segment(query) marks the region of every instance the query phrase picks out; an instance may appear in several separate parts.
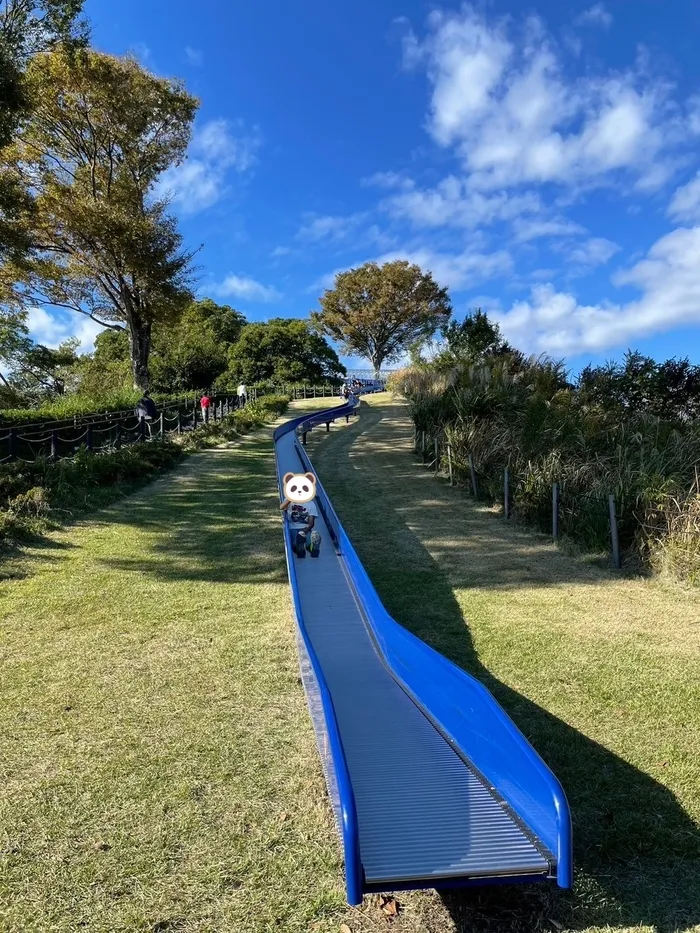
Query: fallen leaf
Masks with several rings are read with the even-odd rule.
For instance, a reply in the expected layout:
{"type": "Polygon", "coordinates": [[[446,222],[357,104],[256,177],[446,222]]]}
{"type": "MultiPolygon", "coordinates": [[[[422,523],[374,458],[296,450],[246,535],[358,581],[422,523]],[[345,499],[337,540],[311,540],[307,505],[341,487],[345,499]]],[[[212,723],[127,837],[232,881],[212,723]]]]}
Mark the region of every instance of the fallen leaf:
{"type": "Polygon", "coordinates": [[[394,898],[388,897],[390,898],[382,898],[381,907],[382,911],[387,917],[392,918],[398,914],[399,904],[394,898]]]}
{"type": "Polygon", "coordinates": [[[289,815],[287,812],[283,812],[280,814],[279,821],[283,822],[287,820],[289,815]]]}
{"type": "Polygon", "coordinates": [[[350,928],[347,924],[343,923],[344,924],[341,924],[339,933],[352,933],[352,932],[350,928]]]}

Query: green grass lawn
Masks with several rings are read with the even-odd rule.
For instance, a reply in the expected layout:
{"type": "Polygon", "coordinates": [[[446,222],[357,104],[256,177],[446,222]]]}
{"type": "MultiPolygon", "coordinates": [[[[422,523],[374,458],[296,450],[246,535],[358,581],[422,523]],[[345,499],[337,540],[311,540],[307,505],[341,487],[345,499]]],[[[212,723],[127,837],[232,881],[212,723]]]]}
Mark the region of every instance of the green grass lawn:
{"type": "Polygon", "coordinates": [[[278,930],[336,930],[345,911],[339,853],[299,678],[270,437],[268,431],[238,447],[197,454],[180,470],[81,525],[53,535],[50,542],[9,567],[17,574],[0,585],[0,736],[0,931],[210,931],[214,933],[278,930]]]}
{"type": "Polygon", "coordinates": [[[514,529],[422,469],[411,454],[406,407],[383,396],[372,399],[359,420],[309,435],[310,454],[389,610],[396,618],[485,681],[561,778],[575,814],[577,885],[572,897],[550,888],[509,887],[440,897],[434,891],[399,895],[400,915],[390,923],[372,897],[359,911],[345,908],[341,858],[299,676],[269,431],[232,446],[195,455],[177,471],[6,565],[0,588],[0,931],[112,932],[117,931],[208,933],[338,933],[344,924],[354,933],[482,933],[543,930],[683,932],[700,928],[700,809],[699,620],[697,594],[621,578],[569,558],[542,539],[514,529]]]}

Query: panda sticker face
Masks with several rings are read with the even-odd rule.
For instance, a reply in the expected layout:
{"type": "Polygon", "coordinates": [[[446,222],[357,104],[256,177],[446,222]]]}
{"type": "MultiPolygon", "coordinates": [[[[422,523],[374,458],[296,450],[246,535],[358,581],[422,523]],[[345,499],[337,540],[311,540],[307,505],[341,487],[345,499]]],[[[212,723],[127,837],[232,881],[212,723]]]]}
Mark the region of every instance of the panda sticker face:
{"type": "Polygon", "coordinates": [[[314,499],[316,492],[316,479],[313,473],[297,474],[289,472],[283,476],[284,502],[281,507],[285,509],[290,503],[301,504],[307,503],[314,499]]]}

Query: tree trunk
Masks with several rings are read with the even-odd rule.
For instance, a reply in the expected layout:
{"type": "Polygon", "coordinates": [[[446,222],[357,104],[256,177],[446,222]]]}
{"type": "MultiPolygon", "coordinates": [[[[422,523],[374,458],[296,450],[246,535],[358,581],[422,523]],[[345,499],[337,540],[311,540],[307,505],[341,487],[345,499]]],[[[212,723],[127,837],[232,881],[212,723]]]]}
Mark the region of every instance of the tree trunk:
{"type": "Polygon", "coordinates": [[[379,380],[380,376],[381,365],[384,361],[384,355],[376,354],[372,356],[371,360],[374,370],[374,375],[375,379],[379,380]]]}
{"type": "Polygon", "coordinates": [[[148,367],[151,345],[151,331],[153,326],[149,323],[145,323],[136,318],[132,317],[129,323],[129,346],[134,384],[134,388],[143,392],[148,390],[150,380],[148,367]]]}

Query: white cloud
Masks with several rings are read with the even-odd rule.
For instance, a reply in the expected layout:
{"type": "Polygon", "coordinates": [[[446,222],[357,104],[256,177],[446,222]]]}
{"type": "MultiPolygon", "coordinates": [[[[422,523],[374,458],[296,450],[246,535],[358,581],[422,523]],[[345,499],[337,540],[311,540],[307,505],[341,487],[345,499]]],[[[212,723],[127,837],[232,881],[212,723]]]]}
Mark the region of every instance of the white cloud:
{"type": "Polygon", "coordinates": [[[360,225],[366,220],[368,215],[362,211],[354,214],[344,216],[320,215],[309,213],[305,216],[305,221],[299,230],[297,236],[300,240],[311,243],[321,241],[325,242],[342,240],[352,233],[357,231],[360,225]]]}
{"type": "Polygon", "coordinates": [[[74,315],[50,312],[40,307],[35,307],[28,310],[26,323],[31,337],[38,343],[51,348],[56,348],[64,341],[72,337],[77,337],[80,342],[78,349],[80,353],[90,352],[94,346],[94,338],[105,329],[89,317],[75,313],[74,315]]]}
{"type": "Polygon", "coordinates": [[[513,225],[513,231],[517,242],[527,242],[538,238],[549,237],[569,237],[587,232],[584,227],[565,218],[552,218],[554,219],[531,220],[517,219],[513,225]]]}
{"type": "Polygon", "coordinates": [[[456,226],[470,229],[500,220],[510,220],[521,214],[541,210],[540,198],[534,193],[530,192],[515,196],[500,192],[486,194],[482,192],[470,190],[467,181],[452,175],[444,179],[432,189],[410,189],[386,198],[381,202],[380,207],[395,218],[407,219],[417,226],[422,227],[456,226]]]}
{"type": "Polygon", "coordinates": [[[256,302],[268,302],[280,300],[282,296],[274,287],[264,285],[249,277],[233,275],[228,275],[223,282],[211,288],[212,293],[221,297],[234,297],[256,302]]]}
{"type": "Polygon", "coordinates": [[[194,66],[201,66],[203,62],[203,53],[199,50],[193,48],[189,46],[185,46],[185,54],[189,63],[194,66]]]}
{"type": "Polygon", "coordinates": [[[577,25],[599,25],[607,29],[612,23],[612,15],[606,9],[603,3],[597,3],[585,10],[577,17],[575,21],[577,25]]]}
{"type": "Polygon", "coordinates": [[[160,196],[169,195],[185,214],[195,214],[212,206],[228,194],[226,179],[229,171],[244,173],[255,163],[260,142],[258,135],[245,134],[240,126],[241,135],[233,135],[231,122],[223,119],[217,119],[204,124],[195,132],[189,148],[188,158],[180,165],[164,173],[159,182],[156,193],[160,196]]]}
{"type": "Polygon", "coordinates": [[[635,287],[642,297],[624,304],[608,302],[591,305],[581,305],[572,293],[557,292],[550,283],[533,287],[530,300],[515,303],[510,310],[497,315],[505,336],[516,345],[530,352],[546,352],[555,355],[579,354],[628,345],[630,341],[679,326],[700,325],[700,226],[692,228],[679,228],[658,240],[649,251],[646,258],[612,278],[614,285],[635,287]]]}
{"type": "Polygon", "coordinates": [[[378,187],[388,189],[410,189],[415,187],[415,182],[399,173],[393,172],[377,172],[372,175],[362,179],[361,183],[363,187],[378,187]]]}
{"type": "Polygon", "coordinates": [[[675,192],[668,210],[668,215],[675,220],[682,222],[700,221],[700,171],[693,179],[685,185],[678,188],[675,192]]]}
{"type": "Polygon", "coordinates": [[[336,274],[360,266],[369,260],[381,264],[398,260],[404,260],[417,265],[425,272],[431,272],[436,280],[442,285],[457,291],[467,289],[501,274],[509,273],[512,268],[512,259],[508,251],[502,250],[492,253],[482,253],[472,246],[458,253],[442,252],[426,247],[419,246],[396,250],[371,258],[367,258],[350,265],[340,267],[318,279],[310,285],[307,291],[311,293],[334,287],[336,274]]]}
{"type": "Polygon", "coordinates": [[[272,258],[277,258],[289,255],[292,251],[291,247],[283,246],[277,246],[270,254],[272,258]]]}
{"type": "Polygon", "coordinates": [[[591,238],[568,251],[568,260],[573,264],[587,268],[591,268],[605,264],[621,249],[618,245],[606,238],[591,238]]]}
{"type": "Polygon", "coordinates": [[[403,259],[416,264],[424,271],[429,271],[441,285],[458,291],[471,288],[475,285],[486,281],[497,275],[508,273],[512,267],[512,259],[507,251],[502,250],[489,254],[485,254],[472,249],[467,249],[460,253],[448,253],[435,251],[427,248],[419,248],[414,250],[394,251],[375,260],[380,263],[403,259]]]}
{"type": "Polygon", "coordinates": [[[151,49],[144,42],[135,42],[129,49],[129,54],[136,58],[144,68],[153,72],[156,68],[152,55],[151,49]]]}
{"type": "Polygon", "coordinates": [[[611,71],[570,78],[562,62],[562,53],[537,19],[531,17],[512,39],[504,21],[489,21],[468,4],[458,13],[433,13],[428,20],[428,36],[420,43],[415,37],[407,44],[410,65],[424,64],[433,87],[428,130],[442,147],[454,146],[463,159],[470,189],[505,189],[520,185],[552,183],[586,186],[608,184],[620,172],[647,187],[662,185],[674,167],[666,164],[669,151],[687,142],[690,130],[669,98],[669,85],[649,77],[642,61],[634,70],[621,73],[611,71]]]}

